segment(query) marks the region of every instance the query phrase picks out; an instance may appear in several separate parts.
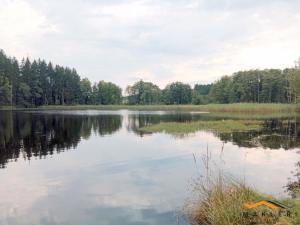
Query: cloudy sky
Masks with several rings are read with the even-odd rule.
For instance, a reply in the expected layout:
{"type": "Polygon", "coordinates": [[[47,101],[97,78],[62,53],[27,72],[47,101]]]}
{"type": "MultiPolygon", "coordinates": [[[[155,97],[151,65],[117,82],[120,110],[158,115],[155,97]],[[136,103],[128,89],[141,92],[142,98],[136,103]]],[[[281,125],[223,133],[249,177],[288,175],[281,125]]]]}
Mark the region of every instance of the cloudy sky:
{"type": "Polygon", "coordinates": [[[42,58],[64,66],[75,67],[82,77],[87,77],[92,81],[105,80],[115,82],[123,87],[139,79],[155,82],[162,87],[167,83],[177,80],[186,82],[191,84],[211,82],[226,74],[230,74],[239,70],[261,68],[281,68],[293,66],[294,60],[300,56],[300,0],[294,0],[0,0],[0,46],[8,55],[15,56],[20,59],[25,56],[32,58],[42,58]]]}

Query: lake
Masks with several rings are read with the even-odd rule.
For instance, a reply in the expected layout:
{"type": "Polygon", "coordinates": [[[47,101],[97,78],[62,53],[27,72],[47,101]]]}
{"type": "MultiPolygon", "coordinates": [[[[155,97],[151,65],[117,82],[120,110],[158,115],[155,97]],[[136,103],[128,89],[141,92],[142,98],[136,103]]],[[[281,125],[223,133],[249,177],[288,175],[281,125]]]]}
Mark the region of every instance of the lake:
{"type": "Polygon", "coordinates": [[[296,169],[296,164],[300,159],[300,119],[296,117],[263,118],[263,130],[256,131],[223,133],[204,131],[181,135],[162,133],[146,133],[139,130],[140,127],[161,122],[186,122],[196,120],[221,120],[229,118],[222,115],[217,116],[204,113],[186,113],[155,111],[129,111],[125,110],[115,111],[81,110],[77,111],[0,111],[0,225],[121,225],[144,225],[161,224],[165,225],[186,224],[182,211],[186,201],[191,195],[193,179],[206,174],[203,157],[209,158],[209,166],[215,171],[220,170],[236,179],[241,180],[260,191],[280,197],[286,197],[285,187],[296,169]]]}

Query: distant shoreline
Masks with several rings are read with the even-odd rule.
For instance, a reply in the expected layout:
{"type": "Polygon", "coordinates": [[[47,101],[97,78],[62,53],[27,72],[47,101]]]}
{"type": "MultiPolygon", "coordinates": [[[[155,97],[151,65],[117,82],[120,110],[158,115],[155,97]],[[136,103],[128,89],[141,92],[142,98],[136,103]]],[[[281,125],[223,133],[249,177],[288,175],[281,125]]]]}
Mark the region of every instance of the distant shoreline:
{"type": "Polygon", "coordinates": [[[219,104],[197,105],[50,105],[31,108],[26,108],[22,107],[20,108],[13,106],[0,106],[0,110],[57,110],[134,110],[165,111],[176,111],[207,112],[242,113],[279,113],[277,112],[286,113],[291,113],[300,112],[300,104],[282,104],[268,103],[264,104],[250,103],[236,103],[234,104],[219,104]]]}

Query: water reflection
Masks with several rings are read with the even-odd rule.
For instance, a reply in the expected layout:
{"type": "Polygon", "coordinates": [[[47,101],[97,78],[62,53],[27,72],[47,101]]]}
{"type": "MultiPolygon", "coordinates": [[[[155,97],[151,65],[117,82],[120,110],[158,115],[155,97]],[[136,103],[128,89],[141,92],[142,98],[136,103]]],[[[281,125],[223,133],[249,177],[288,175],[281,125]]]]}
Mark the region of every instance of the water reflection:
{"type": "Polygon", "coordinates": [[[143,136],[148,133],[139,130],[140,127],[143,127],[148,125],[157,124],[161,122],[186,122],[198,120],[202,119],[206,119],[200,115],[188,113],[179,113],[159,114],[152,114],[138,113],[136,114],[129,114],[127,118],[128,120],[126,127],[128,131],[132,131],[136,134],[140,136],[143,136]]]}
{"type": "MultiPolygon", "coordinates": [[[[0,113],[0,167],[5,167],[6,163],[12,160],[16,160],[21,157],[29,161],[33,157],[43,157],[66,150],[76,148],[81,139],[89,139],[93,132],[101,136],[112,134],[121,129],[124,118],[124,125],[128,132],[132,132],[140,136],[145,136],[147,133],[140,131],[139,128],[145,126],[162,122],[184,122],[196,120],[206,120],[223,119],[220,117],[215,118],[204,114],[178,113],[169,113],[171,114],[142,112],[138,113],[118,112],[100,112],[94,111],[87,113],[81,111],[42,113],[31,113],[4,111],[0,113]]],[[[262,130],[258,131],[223,133],[213,133],[224,142],[231,142],[241,147],[253,148],[260,147],[274,149],[278,149],[282,148],[287,150],[300,147],[300,125],[296,117],[282,120],[280,119],[266,119],[262,130]]],[[[180,135],[179,137],[186,137],[186,135],[180,135]]]]}
{"type": "Polygon", "coordinates": [[[289,178],[289,181],[286,187],[286,190],[291,197],[294,198],[300,198],[300,161],[296,163],[296,170],[294,171],[292,171],[293,176],[294,174],[293,178],[289,178]]]}
{"type": "Polygon", "coordinates": [[[151,112],[105,111],[67,111],[65,112],[0,112],[0,164],[6,169],[0,169],[0,184],[0,225],[39,225],[60,224],[69,225],[92,225],[96,224],[113,225],[128,224],[163,225],[185,224],[183,218],[177,216],[177,211],[181,210],[188,193],[190,177],[205,171],[203,165],[195,167],[193,154],[199,157],[209,149],[216,165],[238,178],[246,177],[250,184],[263,192],[276,195],[282,192],[288,177],[298,159],[296,151],[286,151],[282,148],[289,149],[299,146],[299,126],[294,117],[281,120],[266,119],[263,131],[225,134],[201,131],[183,138],[177,138],[164,134],[147,134],[139,132],[139,127],[154,123],[174,121],[183,122],[194,120],[211,120],[216,118],[200,114],[174,113],[168,114],[151,112]],[[27,160],[19,160],[15,163],[11,162],[24,157],[27,160]],[[63,153],[67,148],[76,150],[63,153]],[[277,136],[284,136],[282,140],[278,141],[277,136]],[[47,158],[43,160],[32,160],[35,158],[47,158]],[[269,140],[265,141],[268,136],[275,136],[269,140]],[[262,151],[262,147],[255,146],[270,148],[262,151]],[[275,151],[270,149],[281,148],[275,151]]]}
{"type": "Polygon", "coordinates": [[[121,115],[107,115],[95,116],[73,115],[62,115],[25,113],[1,112],[0,115],[0,167],[4,167],[9,160],[16,160],[21,157],[29,160],[33,157],[38,157],[40,158],[69,149],[76,148],[81,139],[81,138],[88,139],[93,131],[101,136],[114,133],[121,128],[122,120],[121,115]]]}
{"type": "Polygon", "coordinates": [[[264,121],[264,126],[262,130],[258,131],[240,132],[227,133],[223,133],[216,134],[220,139],[226,142],[232,142],[237,145],[241,147],[254,148],[259,147],[273,149],[281,149],[281,148],[286,150],[290,149],[299,148],[300,146],[300,126],[299,121],[295,118],[291,118],[283,120],[277,119],[268,119],[264,121]]]}

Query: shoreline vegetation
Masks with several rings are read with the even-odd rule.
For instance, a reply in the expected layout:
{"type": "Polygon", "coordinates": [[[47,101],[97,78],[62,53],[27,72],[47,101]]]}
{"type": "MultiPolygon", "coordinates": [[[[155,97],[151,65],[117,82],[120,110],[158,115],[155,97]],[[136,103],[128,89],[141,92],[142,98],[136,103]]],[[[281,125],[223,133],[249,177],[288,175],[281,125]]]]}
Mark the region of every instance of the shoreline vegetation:
{"type": "Polygon", "coordinates": [[[109,81],[100,80],[93,82],[77,73],[76,69],[53,64],[42,59],[32,60],[28,58],[23,58],[20,62],[15,58],[6,56],[3,50],[0,49],[0,105],[10,105],[28,108],[52,105],[62,106],[67,105],[103,105],[118,105],[122,104],[129,105],[196,105],[219,104],[246,103],[274,103],[293,104],[300,103],[300,68],[272,69],[256,69],[240,71],[222,77],[209,84],[202,84],[194,81],[195,85],[191,86],[190,84],[176,80],[162,87],[149,81],[138,80],[132,84],[128,84],[124,90],[118,85],[109,81]]]}
{"type": "Polygon", "coordinates": [[[202,130],[223,133],[239,132],[255,130],[259,130],[263,128],[263,121],[255,120],[218,120],[214,121],[202,121],[184,122],[186,123],[178,122],[164,122],[157,124],[152,125],[148,125],[139,129],[141,131],[152,133],[162,132],[170,134],[184,134],[191,133],[202,130]]]}
{"type": "Polygon", "coordinates": [[[232,104],[218,104],[196,105],[120,105],[57,105],[47,105],[36,107],[27,107],[5,106],[0,106],[0,110],[135,110],[139,111],[143,110],[152,111],[172,111],[193,112],[197,112],[222,113],[255,113],[259,114],[286,113],[295,113],[300,112],[300,104],[283,104],[267,103],[263,104],[253,103],[234,103],[232,104]]]}
{"type": "Polygon", "coordinates": [[[300,215],[298,214],[300,209],[300,204],[299,200],[290,198],[278,200],[271,196],[260,193],[253,188],[246,185],[242,182],[236,182],[231,179],[224,178],[224,175],[220,175],[214,180],[210,179],[200,178],[194,185],[193,196],[191,200],[187,202],[185,209],[185,213],[188,219],[189,225],[226,225],[224,224],[237,225],[262,224],[267,225],[296,225],[300,223],[300,215]],[[283,206],[287,206],[287,208],[281,209],[280,208],[272,209],[266,206],[262,206],[252,209],[248,209],[245,205],[259,202],[260,201],[267,201],[273,203],[277,203],[283,206]]]}
{"type": "Polygon", "coordinates": [[[296,225],[300,224],[300,205],[299,186],[294,184],[299,184],[299,173],[297,173],[298,180],[288,184],[285,188],[289,196],[285,197],[277,198],[271,195],[263,193],[257,190],[245,181],[237,180],[221,168],[211,167],[213,162],[208,147],[205,154],[199,162],[193,153],[194,162],[197,166],[202,161],[203,167],[200,172],[191,183],[191,196],[188,198],[184,207],[184,213],[187,219],[188,225],[251,225],[296,225]]]}

